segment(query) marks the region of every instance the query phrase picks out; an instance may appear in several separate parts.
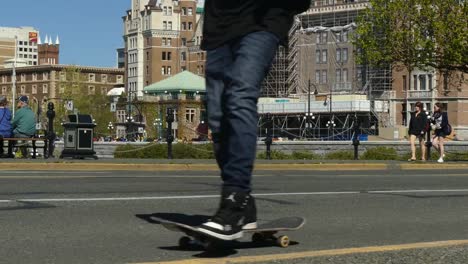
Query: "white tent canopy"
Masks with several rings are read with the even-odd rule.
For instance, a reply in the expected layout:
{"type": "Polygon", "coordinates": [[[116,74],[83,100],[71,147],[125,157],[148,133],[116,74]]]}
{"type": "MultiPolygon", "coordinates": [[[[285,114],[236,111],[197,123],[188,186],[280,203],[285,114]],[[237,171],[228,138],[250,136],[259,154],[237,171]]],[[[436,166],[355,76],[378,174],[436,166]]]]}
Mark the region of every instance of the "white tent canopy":
{"type": "Polygon", "coordinates": [[[125,92],[125,88],[123,87],[118,87],[111,89],[107,94],[107,96],[120,96],[125,92]]]}

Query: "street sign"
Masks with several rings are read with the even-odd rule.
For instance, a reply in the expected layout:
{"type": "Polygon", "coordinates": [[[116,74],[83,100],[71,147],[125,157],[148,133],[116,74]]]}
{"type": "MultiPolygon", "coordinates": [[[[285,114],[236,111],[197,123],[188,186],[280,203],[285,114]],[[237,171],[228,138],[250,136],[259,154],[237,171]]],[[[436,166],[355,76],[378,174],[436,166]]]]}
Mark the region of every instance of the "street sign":
{"type": "Polygon", "coordinates": [[[39,122],[37,123],[36,124],[36,130],[40,130],[42,128],[42,124],[39,122]]]}
{"type": "Polygon", "coordinates": [[[114,102],[115,103],[111,103],[110,106],[110,112],[116,112],[116,103],[114,102]]]}
{"type": "Polygon", "coordinates": [[[69,111],[73,111],[74,107],[73,102],[72,100],[68,100],[70,101],[66,101],[65,108],[69,111]]]}

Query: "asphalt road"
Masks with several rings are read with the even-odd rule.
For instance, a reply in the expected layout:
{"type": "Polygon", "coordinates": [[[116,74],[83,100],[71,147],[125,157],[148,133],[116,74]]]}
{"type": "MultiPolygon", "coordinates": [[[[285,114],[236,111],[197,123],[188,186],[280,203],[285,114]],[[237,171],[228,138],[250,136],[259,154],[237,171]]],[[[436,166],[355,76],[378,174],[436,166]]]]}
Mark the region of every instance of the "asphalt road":
{"type": "Polygon", "coordinates": [[[281,217],[296,215],[307,218],[307,223],[301,230],[288,234],[296,244],[284,249],[275,247],[254,245],[246,238],[233,245],[231,249],[221,250],[213,254],[204,253],[199,249],[181,250],[176,246],[180,234],[166,230],[161,226],[136,217],[140,214],[173,213],[212,215],[218,203],[217,195],[220,181],[215,172],[129,172],[5,171],[0,171],[0,263],[125,263],[158,262],[189,259],[198,263],[221,263],[212,257],[229,257],[232,261],[243,262],[239,257],[258,256],[257,263],[468,263],[468,174],[467,170],[423,171],[386,170],[361,172],[353,171],[292,171],[256,172],[254,183],[260,221],[281,217]],[[346,254],[339,253],[341,249],[377,247],[392,245],[391,250],[352,250],[346,254]],[[422,242],[435,242],[436,247],[417,246],[413,248],[402,246],[422,242]],[[461,240],[460,244],[444,246],[441,241],[461,240]],[[279,257],[296,252],[293,260],[279,257]],[[271,254],[279,255],[274,261],[263,256],[271,254]],[[327,250],[327,255],[313,254],[327,250]]]}

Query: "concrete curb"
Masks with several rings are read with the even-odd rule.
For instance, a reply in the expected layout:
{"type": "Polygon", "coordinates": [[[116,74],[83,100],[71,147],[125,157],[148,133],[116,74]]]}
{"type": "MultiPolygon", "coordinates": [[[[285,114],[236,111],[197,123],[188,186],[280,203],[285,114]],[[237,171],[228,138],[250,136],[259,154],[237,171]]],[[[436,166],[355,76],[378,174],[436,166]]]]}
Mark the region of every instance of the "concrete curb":
{"type": "MultiPolygon", "coordinates": [[[[217,171],[219,170],[216,164],[203,164],[181,163],[177,164],[161,163],[156,164],[118,163],[89,163],[85,162],[69,163],[44,163],[46,162],[22,163],[14,162],[12,163],[0,163],[2,170],[19,171],[29,170],[42,171],[50,170],[71,171],[217,171]]],[[[468,169],[468,164],[462,163],[426,164],[371,163],[317,163],[313,164],[293,163],[269,164],[260,163],[255,165],[255,171],[324,171],[368,171],[375,170],[379,171],[384,170],[435,170],[464,170],[468,169]]]]}

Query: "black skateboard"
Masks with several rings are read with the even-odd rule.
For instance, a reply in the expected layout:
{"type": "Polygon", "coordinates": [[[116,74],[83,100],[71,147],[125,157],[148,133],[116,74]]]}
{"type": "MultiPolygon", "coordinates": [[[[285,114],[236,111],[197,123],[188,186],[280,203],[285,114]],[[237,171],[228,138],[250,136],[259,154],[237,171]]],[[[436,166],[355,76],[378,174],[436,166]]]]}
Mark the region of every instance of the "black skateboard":
{"type": "MultiPolygon", "coordinates": [[[[285,235],[275,236],[279,231],[291,231],[300,229],[305,223],[305,219],[301,217],[287,217],[266,222],[258,225],[257,229],[244,230],[244,233],[252,233],[252,243],[259,244],[272,243],[280,247],[287,248],[290,243],[289,237],[285,235]]],[[[172,231],[184,233],[186,236],[181,237],[178,244],[180,248],[188,248],[193,245],[201,245],[207,250],[215,249],[223,241],[218,238],[201,232],[194,225],[190,225],[185,223],[176,221],[172,221],[165,219],[156,219],[159,223],[167,229],[172,231]]]]}

